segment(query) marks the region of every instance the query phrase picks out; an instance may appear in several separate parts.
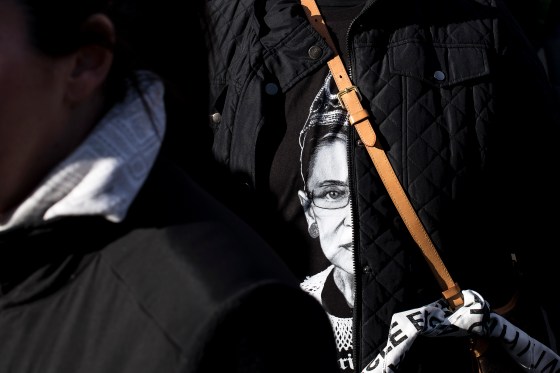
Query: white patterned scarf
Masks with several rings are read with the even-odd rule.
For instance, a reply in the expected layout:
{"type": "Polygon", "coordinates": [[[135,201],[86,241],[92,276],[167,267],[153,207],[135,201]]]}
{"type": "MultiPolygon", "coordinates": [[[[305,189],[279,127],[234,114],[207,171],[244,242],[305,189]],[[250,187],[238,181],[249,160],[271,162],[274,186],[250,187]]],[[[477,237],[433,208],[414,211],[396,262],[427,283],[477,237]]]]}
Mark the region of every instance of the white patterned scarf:
{"type": "Polygon", "coordinates": [[[391,327],[386,345],[382,352],[363,369],[361,373],[376,373],[397,372],[399,364],[404,358],[416,338],[420,335],[428,337],[457,337],[473,335],[487,337],[498,340],[502,346],[519,366],[527,372],[557,372],[560,367],[560,357],[548,347],[533,338],[501,316],[491,311],[490,306],[477,292],[470,290],[463,290],[464,306],[454,311],[450,310],[446,302],[442,299],[422,307],[394,314],[391,321],[391,327]]]}

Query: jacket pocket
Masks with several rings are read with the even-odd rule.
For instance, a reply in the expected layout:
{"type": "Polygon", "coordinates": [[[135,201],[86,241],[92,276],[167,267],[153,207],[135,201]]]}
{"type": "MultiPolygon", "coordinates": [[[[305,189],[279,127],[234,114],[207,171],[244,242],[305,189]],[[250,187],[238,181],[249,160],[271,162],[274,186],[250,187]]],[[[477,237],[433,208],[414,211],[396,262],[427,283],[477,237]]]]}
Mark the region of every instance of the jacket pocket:
{"type": "Polygon", "coordinates": [[[489,69],[487,53],[485,46],[461,45],[439,45],[416,42],[409,42],[390,46],[388,50],[389,62],[389,67],[391,74],[397,74],[418,79],[435,87],[444,88],[489,75],[489,69]]]}

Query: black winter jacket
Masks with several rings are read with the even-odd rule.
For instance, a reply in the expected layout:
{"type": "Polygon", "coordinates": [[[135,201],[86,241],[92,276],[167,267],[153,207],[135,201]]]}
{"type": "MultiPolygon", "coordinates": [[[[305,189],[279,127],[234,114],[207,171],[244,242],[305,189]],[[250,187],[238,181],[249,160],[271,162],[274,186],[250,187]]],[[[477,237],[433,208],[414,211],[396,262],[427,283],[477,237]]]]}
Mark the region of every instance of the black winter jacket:
{"type": "MultiPolygon", "coordinates": [[[[556,262],[550,257],[557,254],[557,198],[553,180],[560,158],[554,142],[558,139],[560,117],[543,66],[500,0],[370,0],[347,31],[351,79],[359,88],[378,135],[402,185],[455,280],[464,289],[478,290],[495,308],[505,304],[521,286],[530,289],[523,296],[530,305],[517,320],[526,331],[554,348],[554,341],[543,331],[536,303],[547,306],[549,321],[554,327],[560,316],[555,300],[544,289],[555,280],[556,262]],[[443,72],[444,79],[435,79],[434,72],[443,72]]],[[[259,149],[274,148],[274,139],[267,135],[282,127],[283,94],[303,78],[325,65],[333,53],[310,25],[296,0],[209,0],[209,45],[211,49],[210,74],[215,157],[235,178],[236,202],[245,194],[247,201],[258,201],[260,191],[266,186],[267,169],[259,149]],[[265,94],[266,84],[274,83],[281,89],[277,95],[265,94]]],[[[441,296],[437,283],[391,202],[368,155],[354,133],[349,141],[357,292],[355,312],[355,362],[362,369],[380,352],[387,338],[392,313],[430,303],[441,296]]],[[[402,371],[449,371],[445,356],[457,367],[456,354],[465,341],[419,341],[401,366],[402,371]]]]}
{"type": "Polygon", "coordinates": [[[286,372],[337,371],[335,359],[324,359],[324,349],[334,351],[334,344],[327,318],[315,300],[299,289],[298,282],[271,250],[263,249],[261,240],[228,211],[211,199],[170,163],[159,160],[124,221],[117,224],[95,217],[62,218],[39,227],[21,229],[0,233],[0,373],[87,373],[286,372]],[[310,344],[304,348],[298,348],[303,339],[310,344]]]}

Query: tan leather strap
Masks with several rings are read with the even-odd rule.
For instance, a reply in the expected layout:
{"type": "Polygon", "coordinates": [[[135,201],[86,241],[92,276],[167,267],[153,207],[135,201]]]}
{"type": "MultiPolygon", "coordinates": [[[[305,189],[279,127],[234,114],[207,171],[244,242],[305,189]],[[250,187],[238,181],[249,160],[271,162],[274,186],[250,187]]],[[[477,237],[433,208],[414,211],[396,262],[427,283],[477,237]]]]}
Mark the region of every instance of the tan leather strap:
{"type": "Polygon", "coordinates": [[[341,105],[347,110],[350,124],[355,127],[373,162],[391,198],[409,231],[421,250],[442,289],[442,293],[451,308],[455,309],[463,305],[462,294],[458,284],[454,282],[437,251],[405,193],[388,159],[377,138],[369,119],[369,113],[361,106],[360,95],[357,87],[353,85],[328,31],[324,20],[320,12],[315,0],[300,0],[310,22],[326,41],[335,54],[328,64],[339,91],[338,95],[341,105]]]}

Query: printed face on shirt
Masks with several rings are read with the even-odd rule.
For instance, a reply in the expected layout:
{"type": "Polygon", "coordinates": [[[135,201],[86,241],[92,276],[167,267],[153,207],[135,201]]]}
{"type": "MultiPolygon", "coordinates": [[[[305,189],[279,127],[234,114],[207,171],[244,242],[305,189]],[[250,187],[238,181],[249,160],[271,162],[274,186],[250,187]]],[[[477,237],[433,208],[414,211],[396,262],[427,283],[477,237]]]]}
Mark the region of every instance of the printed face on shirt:
{"type": "Polygon", "coordinates": [[[318,144],[311,158],[309,175],[306,185],[308,210],[305,214],[317,225],[321,247],[326,258],[333,264],[348,273],[353,273],[353,262],[352,223],[349,199],[348,168],[346,144],[345,137],[330,136],[328,140],[323,141],[318,144]]]}

